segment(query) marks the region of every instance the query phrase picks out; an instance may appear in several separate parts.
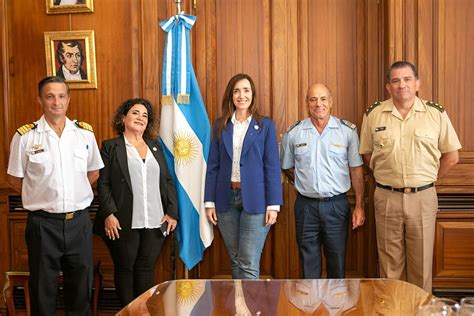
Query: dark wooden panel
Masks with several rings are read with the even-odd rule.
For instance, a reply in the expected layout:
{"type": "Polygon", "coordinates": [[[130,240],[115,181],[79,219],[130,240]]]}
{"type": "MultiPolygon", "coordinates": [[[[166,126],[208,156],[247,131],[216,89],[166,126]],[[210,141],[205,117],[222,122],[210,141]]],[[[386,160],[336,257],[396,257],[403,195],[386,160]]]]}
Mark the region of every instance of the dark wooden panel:
{"type": "Polygon", "coordinates": [[[142,73],[141,80],[138,82],[140,90],[135,91],[135,95],[144,97],[152,102],[156,109],[160,109],[162,64],[166,33],[161,28],[158,23],[160,23],[176,12],[169,12],[175,5],[170,5],[169,1],[162,1],[146,0],[136,3],[142,3],[138,10],[139,14],[137,27],[134,31],[139,40],[135,41],[138,46],[136,49],[137,54],[136,59],[138,72],[142,73]]]}
{"type": "Polygon", "coordinates": [[[27,248],[25,240],[24,235],[26,224],[26,214],[24,215],[22,220],[20,216],[15,216],[15,218],[9,221],[10,237],[10,246],[9,250],[11,254],[11,265],[10,269],[18,271],[28,271],[28,257],[27,248]]]}
{"type": "Polygon", "coordinates": [[[456,270],[467,271],[465,275],[474,277],[474,270],[472,264],[474,261],[474,245],[466,240],[474,240],[474,223],[457,222],[455,223],[446,223],[440,222],[438,226],[443,228],[443,253],[444,251],[443,266],[443,270],[456,270]]]}
{"type": "MultiPolygon", "coordinates": [[[[273,97],[272,101],[273,109],[273,118],[276,124],[277,132],[280,136],[284,133],[288,125],[298,119],[300,101],[302,97],[299,92],[299,84],[304,73],[300,71],[300,67],[307,59],[304,51],[300,51],[298,43],[305,43],[299,36],[304,36],[305,28],[300,26],[299,18],[304,18],[304,8],[306,1],[299,2],[288,0],[272,1],[272,77],[273,97]]],[[[283,176],[283,193],[284,203],[279,214],[277,223],[273,230],[275,235],[274,253],[274,276],[278,278],[300,278],[299,256],[295,238],[292,195],[294,196],[293,188],[283,176]]]]}
{"type": "Polygon", "coordinates": [[[262,114],[272,116],[270,77],[270,41],[269,30],[270,26],[269,11],[269,0],[256,1],[250,0],[216,0],[216,36],[217,62],[216,66],[217,76],[217,106],[220,114],[220,105],[225,88],[229,79],[237,73],[248,73],[255,82],[259,107],[262,114]]]}
{"type": "MultiPolygon", "coordinates": [[[[434,37],[436,33],[436,28],[435,24],[436,18],[436,12],[435,1],[430,1],[424,0],[422,1],[418,1],[416,21],[417,21],[417,31],[407,35],[405,38],[405,43],[416,42],[416,51],[412,54],[416,54],[418,58],[411,60],[417,65],[422,85],[421,84],[419,95],[424,99],[432,100],[435,99],[437,92],[436,86],[437,74],[435,66],[437,62],[436,57],[436,50],[434,37]]],[[[407,54],[403,57],[409,59],[411,56],[407,54]]]]}
{"type": "MultiPolygon", "coordinates": [[[[436,230],[435,249],[433,273],[433,287],[438,288],[448,288],[457,287],[474,289],[474,267],[472,263],[474,260],[474,245],[471,240],[474,240],[474,213],[470,204],[471,209],[465,211],[457,210],[439,211],[436,230]]],[[[454,199],[451,204],[456,208],[456,203],[454,199]]]]}
{"type": "MultiPolygon", "coordinates": [[[[364,7],[358,6],[359,1],[327,1],[308,1],[308,24],[306,25],[308,37],[308,77],[308,81],[302,89],[306,89],[312,84],[318,82],[326,83],[333,92],[334,106],[332,111],[334,115],[345,118],[356,123],[362,113],[358,113],[357,94],[357,64],[365,60],[365,56],[357,55],[357,32],[358,28],[357,21],[363,26],[365,22],[357,19],[358,10],[363,13],[364,7]]],[[[307,117],[307,111],[305,107],[299,117],[307,117]]]]}
{"type": "MultiPolygon", "coordinates": [[[[7,102],[8,88],[8,69],[4,65],[8,64],[7,55],[7,45],[4,33],[7,29],[5,21],[7,17],[6,12],[5,0],[0,0],[0,65],[1,63],[0,72],[0,106],[2,110],[0,112],[0,123],[2,126],[0,129],[0,140],[4,140],[7,128],[6,123],[6,117],[9,113],[5,110],[7,102]]],[[[0,149],[0,170],[6,170],[6,166],[8,159],[7,154],[9,147],[9,142],[2,142],[0,149]]],[[[6,174],[0,171],[0,188],[7,186],[6,174]]]]}
{"type": "MultiPolygon", "coordinates": [[[[0,257],[0,284],[4,285],[5,279],[5,271],[8,271],[10,264],[9,260],[10,256],[9,246],[9,233],[7,216],[8,212],[7,201],[6,196],[3,191],[5,190],[0,189],[0,249],[2,249],[2,254],[0,257]]],[[[4,306],[3,300],[0,307],[4,306]]]]}
{"type": "Polygon", "coordinates": [[[113,262],[107,247],[104,241],[98,236],[94,235],[93,238],[93,254],[94,262],[100,262],[100,271],[103,277],[103,287],[114,287],[113,276],[113,262]]]}
{"type": "Polygon", "coordinates": [[[474,101],[474,96],[472,92],[472,88],[474,84],[474,60],[471,53],[474,49],[474,38],[469,30],[474,29],[474,20],[471,18],[474,13],[474,2],[467,0],[440,0],[437,13],[438,25],[438,32],[436,35],[438,55],[436,66],[438,74],[437,82],[438,94],[438,101],[446,106],[452,122],[457,131],[463,146],[463,151],[470,152],[474,151],[474,142],[471,141],[474,131],[474,127],[472,123],[474,120],[474,111],[471,110],[471,106],[474,101]]]}

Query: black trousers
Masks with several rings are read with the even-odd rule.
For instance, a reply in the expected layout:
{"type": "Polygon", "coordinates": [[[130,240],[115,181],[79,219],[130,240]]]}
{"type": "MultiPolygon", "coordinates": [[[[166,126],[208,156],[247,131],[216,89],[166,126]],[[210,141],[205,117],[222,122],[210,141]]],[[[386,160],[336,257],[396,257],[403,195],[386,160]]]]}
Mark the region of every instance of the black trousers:
{"type": "Polygon", "coordinates": [[[296,228],[297,242],[303,267],[304,279],[317,279],[321,278],[322,264],[321,246],[323,248],[326,259],[326,269],[328,278],[345,278],[345,265],[346,247],[350,214],[350,209],[346,194],[339,195],[329,199],[313,199],[298,194],[294,207],[296,228]]]}
{"type": "Polygon", "coordinates": [[[154,229],[132,229],[128,237],[111,240],[107,237],[103,237],[110,251],[114,264],[114,281],[121,305],[125,306],[135,298],[156,284],[155,281],[155,269],[156,261],[160,253],[164,240],[164,238],[159,228],[154,229]]]}
{"type": "Polygon", "coordinates": [[[29,283],[30,293],[31,315],[50,316],[56,315],[56,303],[59,271],[63,271],[64,287],[64,302],[67,315],[89,315],[93,273],[92,262],[92,226],[88,211],[84,210],[75,213],[74,218],[68,220],[50,217],[44,212],[29,212],[27,221],[25,235],[28,251],[30,278],[29,283]]]}

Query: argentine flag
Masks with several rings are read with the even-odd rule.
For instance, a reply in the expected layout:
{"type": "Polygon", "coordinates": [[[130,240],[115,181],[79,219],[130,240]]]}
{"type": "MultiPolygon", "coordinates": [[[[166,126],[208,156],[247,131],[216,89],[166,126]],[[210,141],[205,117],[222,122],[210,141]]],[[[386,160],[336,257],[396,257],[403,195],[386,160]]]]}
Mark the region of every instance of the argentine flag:
{"type": "Polygon", "coordinates": [[[171,174],[174,178],[178,198],[179,218],[177,229],[180,257],[188,269],[192,269],[202,258],[204,250],[210,245],[213,239],[213,230],[205,215],[204,201],[203,201],[206,170],[210,144],[210,124],[197,81],[191,62],[189,32],[195,22],[196,17],[190,15],[178,14],[161,23],[161,27],[167,34],[163,64],[162,89],[162,107],[160,127],[160,137],[171,174]]]}

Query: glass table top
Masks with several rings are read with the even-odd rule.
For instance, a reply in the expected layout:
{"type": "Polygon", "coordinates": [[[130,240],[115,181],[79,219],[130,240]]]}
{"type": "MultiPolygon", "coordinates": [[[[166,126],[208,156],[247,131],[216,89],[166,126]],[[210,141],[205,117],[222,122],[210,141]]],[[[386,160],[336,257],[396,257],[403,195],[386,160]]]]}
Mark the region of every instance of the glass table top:
{"type": "Polygon", "coordinates": [[[201,280],[180,280],[168,281],[157,285],[143,294],[118,313],[118,315],[164,315],[168,316],[195,315],[237,315],[241,316],[254,315],[370,315],[414,315],[418,306],[426,304],[431,298],[431,294],[416,286],[403,281],[384,279],[329,279],[307,280],[201,280]]]}

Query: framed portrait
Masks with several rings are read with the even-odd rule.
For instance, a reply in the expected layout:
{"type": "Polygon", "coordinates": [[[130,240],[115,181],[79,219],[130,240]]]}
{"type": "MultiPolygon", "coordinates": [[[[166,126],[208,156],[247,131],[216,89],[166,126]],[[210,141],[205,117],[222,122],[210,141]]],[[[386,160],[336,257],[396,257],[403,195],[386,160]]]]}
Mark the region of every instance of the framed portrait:
{"type": "Polygon", "coordinates": [[[71,89],[93,89],[97,88],[97,80],[96,71],[94,31],[89,30],[85,31],[44,32],[47,73],[48,76],[59,76],[65,79],[71,89]]]}
{"type": "Polygon", "coordinates": [[[93,0],[46,0],[46,14],[54,14],[75,13],[90,13],[94,11],[93,4],[93,0]]]}

